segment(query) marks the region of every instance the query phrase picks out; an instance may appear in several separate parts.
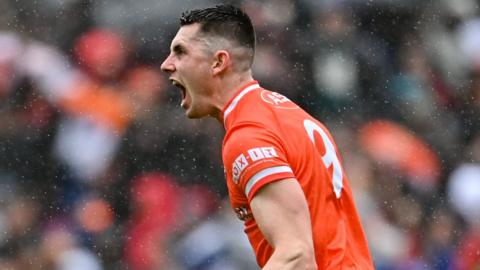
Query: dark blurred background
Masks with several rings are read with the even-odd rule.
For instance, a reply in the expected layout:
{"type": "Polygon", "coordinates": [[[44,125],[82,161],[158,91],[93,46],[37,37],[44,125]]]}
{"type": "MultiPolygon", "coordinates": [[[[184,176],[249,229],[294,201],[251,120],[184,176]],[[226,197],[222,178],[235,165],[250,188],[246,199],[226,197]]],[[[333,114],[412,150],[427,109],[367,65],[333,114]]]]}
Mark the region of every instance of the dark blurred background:
{"type": "MultiPolygon", "coordinates": [[[[0,5],[0,269],[42,269],[67,270],[126,269],[233,270],[258,269],[239,221],[229,207],[221,159],[222,128],[214,119],[188,120],[179,105],[180,95],[159,71],[160,62],[168,55],[170,42],[178,28],[178,18],[183,10],[215,4],[221,1],[137,0],[1,0],[0,5]]],[[[340,147],[377,269],[386,270],[421,269],[480,269],[480,12],[478,0],[372,0],[368,1],[350,0],[246,0],[229,2],[242,7],[252,18],[259,37],[253,76],[266,88],[285,94],[327,125],[340,147]]]]}

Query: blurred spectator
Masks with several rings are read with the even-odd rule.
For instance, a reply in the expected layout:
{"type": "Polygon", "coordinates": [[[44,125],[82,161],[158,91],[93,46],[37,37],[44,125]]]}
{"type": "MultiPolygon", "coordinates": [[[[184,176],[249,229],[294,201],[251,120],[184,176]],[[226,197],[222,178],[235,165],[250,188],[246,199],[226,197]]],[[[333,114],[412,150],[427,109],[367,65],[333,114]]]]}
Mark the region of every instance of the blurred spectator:
{"type": "Polygon", "coordinates": [[[480,33],[480,18],[473,18],[465,21],[459,30],[459,34],[460,46],[467,62],[472,70],[479,71],[480,67],[480,41],[479,37],[480,33]]]}
{"type": "Polygon", "coordinates": [[[182,224],[181,217],[181,191],[179,186],[175,183],[173,178],[159,173],[155,173],[142,176],[134,182],[131,195],[134,209],[130,226],[126,231],[125,256],[127,264],[133,269],[143,270],[158,269],[169,269],[171,264],[168,246],[169,237],[172,235],[178,225],[182,224]]]}
{"type": "MultiPolygon", "coordinates": [[[[469,81],[465,95],[462,99],[463,101],[463,105],[459,112],[462,122],[463,126],[463,132],[462,137],[467,144],[472,141],[480,132],[480,121],[478,121],[480,114],[480,72],[475,73],[471,73],[469,77],[469,81]]],[[[468,149],[465,151],[469,151],[468,149]]]]}
{"type": "Polygon", "coordinates": [[[450,175],[448,187],[448,195],[453,206],[457,211],[467,222],[473,226],[477,226],[480,225],[480,134],[473,141],[470,148],[472,152],[467,154],[467,159],[463,164],[459,164],[450,175]]]}
{"type": "Polygon", "coordinates": [[[480,177],[480,133],[472,141],[469,149],[466,155],[466,161],[458,165],[450,175],[448,186],[448,196],[453,207],[463,218],[467,223],[466,233],[462,236],[457,253],[457,265],[458,269],[475,269],[480,267],[480,177]]]}
{"type": "Polygon", "coordinates": [[[92,29],[79,37],[74,46],[75,57],[84,71],[88,74],[90,78],[102,82],[116,79],[126,66],[128,58],[128,46],[123,38],[114,32],[104,29],[92,29]]]}
{"type": "Polygon", "coordinates": [[[346,14],[347,10],[332,5],[318,8],[316,12],[320,16],[315,16],[315,23],[316,51],[314,54],[312,63],[317,92],[327,98],[327,103],[336,108],[344,106],[350,106],[358,94],[354,92],[358,89],[359,69],[354,50],[355,40],[355,26],[350,17],[346,14]]]}
{"type": "Polygon", "coordinates": [[[431,214],[431,219],[427,221],[426,232],[427,232],[425,244],[425,252],[432,269],[439,270],[455,269],[456,258],[455,249],[457,239],[456,231],[458,232],[459,225],[455,220],[454,216],[447,208],[438,208],[431,214]]]}
{"type": "Polygon", "coordinates": [[[98,259],[88,250],[79,246],[75,237],[72,233],[65,229],[57,228],[53,228],[44,234],[41,245],[41,251],[45,258],[45,268],[57,270],[99,270],[103,269],[98,259]]]}
{"type": "Polygon", "coordinates": [[[94,181],[103,174],[110,164],[131,118],[131,106],[128,100],[110,80],[116,80],[125,67],[127,59],[126,45],[122,38],[112,32],[105,30],[91,30],[80,37],[75,48],[76,56],[84,69],[83,70],[88,77],[84,78],[84,82],[75,82],[70,94],[58,102],[70,114],[61,120],[59,132],[57,137],[55,149],[58,156],[71,170],[74,178],[83,181],[94,181]]]}
{"type": "Polygon", "coordinates": [[[480,266],[480,231],[477,224],[477,226],[472,228],[466,232],[463,238],[457,251],[457,258],[456,263],[457,263],[456,267],[461,270],[465,270],[476,269],[480,266]]]}
{"type": "Polygon", "coordinates": [[[242,227],[234,213],[229,208],[229,203],[226,199],[216,212],[211,212],[211,216],[207,219],[198,220],[194,225],[191,230],[181,237],[175,245],[175,253],[184,269],[189,270],[195,270],[208,269],[212,270],[221,269],[229,270],[252,269],[250,270],[258,269],[246,236],[237,233],[242,227]],[[244,256],[244,254],[251,254],[251,256],[244,256]]]}

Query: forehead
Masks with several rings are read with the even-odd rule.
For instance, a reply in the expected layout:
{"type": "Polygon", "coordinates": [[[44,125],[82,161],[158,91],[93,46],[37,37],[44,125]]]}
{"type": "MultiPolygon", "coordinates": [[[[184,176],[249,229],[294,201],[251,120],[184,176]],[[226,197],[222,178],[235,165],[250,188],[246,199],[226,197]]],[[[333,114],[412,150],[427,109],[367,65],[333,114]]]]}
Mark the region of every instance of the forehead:
{"type": "Polygon", "coordinates": [[[175,46],[180,44],[186,46],[184,45],[189,45],[195,42],[198,42],[200,39],[197,34],[200,28],[200,24],[196,23],[194,24],[186,25],[181,27],[178,31],[171,44],[172,48],[175,46]]]}

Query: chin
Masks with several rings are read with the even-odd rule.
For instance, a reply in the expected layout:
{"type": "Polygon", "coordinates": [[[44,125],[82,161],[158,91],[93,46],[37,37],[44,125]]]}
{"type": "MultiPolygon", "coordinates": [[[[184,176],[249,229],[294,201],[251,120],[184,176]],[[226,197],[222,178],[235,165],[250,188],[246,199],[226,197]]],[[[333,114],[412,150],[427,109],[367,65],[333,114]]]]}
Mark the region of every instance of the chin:
{"type": "Polygon", "coordinates": [[[188,117],[186,118],[193,119],[197,119],[201,118],[201,116],[193,115],[189,114],[185,115],[188,117]]]}
{"type": "Polygon", "coordinates": [[[208,115],[209,114],[204,114],[200,112],[190,109],[186,111],[186,116],[191,119],[199,119],[204,117],[208,115]]]}
{"type": "Polygon", "coordinates": [[[191,119],[197,119],[206,117],[210,115],[211,110],[209,106],[204,103],[206,102],[193,102],[193,99],[192,102],[188,103],[185,109],[186,111],[186,116],[191,119]]]}

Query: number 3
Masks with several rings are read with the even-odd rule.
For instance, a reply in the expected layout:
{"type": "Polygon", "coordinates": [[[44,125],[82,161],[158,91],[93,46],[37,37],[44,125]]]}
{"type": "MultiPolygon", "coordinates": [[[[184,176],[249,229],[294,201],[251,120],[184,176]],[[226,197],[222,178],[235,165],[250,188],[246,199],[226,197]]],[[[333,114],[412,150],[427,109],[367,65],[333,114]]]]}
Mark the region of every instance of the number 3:
{"type": "Polygon", "coordinates": [[[327,169],[331,166],[333,166],[333,170],[332,181],[335,194],[337,198],[340,198],[343,184],[342,185],[343,174],[341,166],[339,161],[333,144],[330,139],[322,128],[314,122],[308,119],[305,119],[303,124],[310,139],[314,145],[316,144],[314,134],[316,132],[321,135],[326,151],[326,152],[322,157],[323,162],[327,169]]]}

